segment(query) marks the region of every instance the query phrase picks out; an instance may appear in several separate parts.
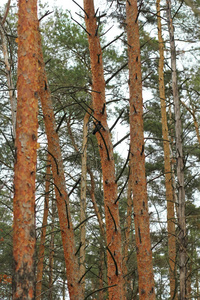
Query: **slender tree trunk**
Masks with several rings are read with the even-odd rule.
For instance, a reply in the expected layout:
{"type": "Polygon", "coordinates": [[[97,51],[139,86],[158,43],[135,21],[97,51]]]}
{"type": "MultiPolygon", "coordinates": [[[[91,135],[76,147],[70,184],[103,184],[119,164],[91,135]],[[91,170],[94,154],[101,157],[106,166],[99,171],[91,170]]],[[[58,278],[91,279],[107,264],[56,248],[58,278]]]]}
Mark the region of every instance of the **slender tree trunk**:
{"type": "MultiPolygon", "coordinates": [[[[105,239],[105,235],[104,224],[103,223],[101,214],[100,214],[98,206],[96,201],[95,194],[95,182],[93,173],[91,169],[87,166],[87,171],[89,174],[91,182],[91,189],[88,189],[90,194],[93,205],[94,210],[98,220],[100,228],[100,231],[102,235],[105,239]]],[[[67,124],[68,132],[72,142],[74,149],[80,154],[79,148],[78,147],[74,139],[74,136],[73,136],[70,124],[70,121],[68,121],[67,124]]]]}
{"type": "MultiPolygon", "coordinates": [[[[81,161],[82,165],[81,178],[81,187],[80,208],[80,222],[83,223],[80,228],[81,245],[80,252],[80,268],[81,278],[85,273],[86,269],[85,268],[85,249],[86,245],[85,241],[86,237],[86,224],[84,221],[86,218],[86,201],[87,181],[86,183],[87,177],[87,143],[88,127],[88,123],[90,116],[87,112],[84,117],[83,128],[83,141],[82,148],[81,161]]],[[[83,284],[82,282],[83,290],[84,292],[85,290],[85,281],[83,278],[83,284]]]]}
{"type": "Polygon", "coordinates": [[[141,65],[140,54],[139,32],[138,21],[137,22],[138,15],[137,0],[130,0],[126,2],[126,11],[127,17],[126,21],[127,25],[127,30],[128,52],[129,61],[128,65],[129,69],[129,80],[130,102],[130,154],[132,177],[133,199],[134,218],[135,228],[135,233],[137,252],[137,258],[139,294],[140,299],[155,299],[155,293],[153,269],[150,235],[150,229],[148,209],[147,192],[145,172],[144,140],[143,131],[143,110],[142,87],[141,65]]]}
{"type": "MultiPolygon", "coordinates": [[[[127,276],[128,270],[127,264],[128,262],[128,252],[130,245],[130,237],[132,218],[133,203],[132,186],[132,179],[131,170],[130,170],[128,183],[127,196],[127,213],[124,228],[125,226],[125,236],[124,249],[123,268],[123,273],[126,279],[125,285],[125,289],[127,297],[131,288],[130,276],[127,276]]],[[[129,162],[129,169],[131,169],[130,166],[130,159],[129,162]]]]}
{"type": "Polygon", "coordinates": [[[15,141],[16,135],[16,120],[17,104],[17,100],[15,94],[15,90],[14,85],[12,80],[11,67],[9,60],[9,56],[8,52],[6,34],[5,29],[3,25],[3,22],[0,22],[0,32],[1,36],[2,46],[4,61],[6,69],[7,85],[8,85],[9,95],[11,107],[11,111],[13,130],[13,137],[15,141]]]}
{"type": "Polygon", "coordinates": [[[68,288],[71,300],[84,299],[83,293],[80,280],[79,267],[77,258],[75,255],[76,251],[75,246],[74,233],[69,206],[69,200],[68,195],[66,189],[64,172],[58,135],[56,131],[56,125],[55,118],[53,110],[53,106],[45,72],[45,67],[43,58],[41,41],[41,37],[39,35],[39,67],[40,73],[39,77],[40,89],[40,96],[42,107],[45,125],[46,132],[48,141],[48,148],[51,159],[52,170],[55,188],[59,220],[60,222],[61,233],[63,245],[65,261],[66,265],[66,269],[68,288]]]}
{"type": "Polygon", "coordinates": [[[102,244],[100,247],[100,260],[99,264],[100,262],[99,269],[99,289],[103,289],[99,291],[99,296],[98,294],[99,298],[97,299],[102,300],[104,299],[104,295],[103,286],[104,286],[103,281],[103,274],[104,258],[104,254],[102,244]]]}
{"type": "Polygon", "coordinates": [[[88,166],[88,172],[90,176],[91,182],[91,188],[89,192],[90,192],[91,199],[93,204],[93,207],[99,223],[100,229],[101,234],[104,239],[106,236],[104,226],[102,219],[102,217],[99,210],[96,200],[95,195],[95,183],[94,176],[90,168],[88,166]]]}
{"type": "Polygon", "coordinates": [[[52,198],[52,211],[51,228],[51,237],[50,244],[49,261],[49,300],[53,300],[53,275],[54,257],[54,230],[55,212],[55,204],[52,198]]]}
{"type": "Polygon", "coordinates": [[[36,289],[36,298],[37,300],[41,300],[42,286],[43,265],[44,260],[45,242],[46,235],[47,221],[49,209],[49,198],[50,178],[50,174],[51,170],[50,161],[50,155],[48,155],[46,173],[45,191],[44,206],[44,210],[42,226],[41,232],[41,236],[38,254],[37,274],[36,289]]]}
{"type": "Polygon", "coordinates": [[[105,208],[106,229],[107,247],[108,251],[107,260],[107,266],[108,270],[107,274],[108,280],[108,285],[112,286],[109,290],[109,299],[119,300],[120,299],[124,299],[124,290],[123,283],[124,283],[122,271],[122,258],[121,235],[118,206],[117,197],[117,184],[115,180],[115,167],[113,153],[113,147],[111,139],[111,135],[107,123],[107,118],[105,96],[105,85],[103,65],[102,54],[98,33],[98,29],[93,0],[84,0],[84,10],[86,14],[85,19],[86,27],[88,34],[88,38],[91,64],[92,80],[92,96],[94,113],[94,117],[96,121],[95,130],[99,148],[103,177],[104,202],[105,208]]]}
{"type": "Polygon", "coordinates": [[[159,55],[160,53],[159,62],[159,67],[158,71],[159,75],[159,89],[161,105],[162,134],[163,138],[164,156],[165,183],[166,190],[167,212],[168,239],[169,268],[170,288],[170,293],[171,299],[177,300],[178,296],[176,292],[176,239],[175,226],[174,203],[174,193],[172,183],[172,175],[170,159],[170,144],[169,139],[167,119],[165,95],[164,74],[164,44],[162,36],[162,32],[160,12],[160,0],[157,0],[156,6],[157,8],[158,33],[159,49],[159,55]]]}
{"type": "Polygon", "coordinates": [[[199,300],[200,299],[199,286],[199,273],[197,272],[199,272],[197,268],[196,273],[196,286],[197,300],[199,300]]]}
{"type": "Polygon", "coordinates": [[[17,75],[18,79],[17,86],[18,93],[17,116],[16,139],[15,145],[16,153],[14,184],[14,195],[13,210],[14,214],[13,235],[13,251],[14,265],[13,288],[13,299],[35,299],[35,245],[36,241],[35,236],[35,189],[36,167],[37,155],[38,101],[38,48],[37,39],[38,31],[37,8],[37,0],[19,0],[18,4],[19,8],[18,15],[18,71],[17,75]]]}
{"type": "MultiPolygon", "coordinates": [[[[66,280],[64,275],[63,281],[63,285],[62,294],[63,300],[65,300],[66,294],[66,286],[65,288],[66,280]]],[[[65,275],[65,267],[63,272],[64,272],[65,275]]]]}
{"type": "Polygon", "coordinates": [[[190,95],[188,95],[190,99],[190,102],[191,108],[187,106],[185,102],[183,101],[181,101],[181,102],[187,110],[188,110],[191,115],[193,119],[195,129],[198,141],[199,145],[200,144],[200,140],[199,127],[199,123],[197,119],[195,113],[196,115],[196,111],[191,99],[190,95]]]}
{"type": "Polygon", "coordinates": [[[179,242],[179,255],[180,277],[180,300],[186,300],[186,273],[187,275],[186,266],[187,262],[186,245],[186,233],[185,210],[185,200],[184,177],[184,164],[183,160],[182,137],[182,126],[180,108],[178,89],[177,77],[176,64],[176,52],[174,38],[174,30],[172,21],[171,10],[171,0],[166,0],[167,8],[168,26],[170,38],[171,61],[172,77],[172,87],[174,103],[175,115],[175,125],[176,147],[177,170],[178,192],[178,214],[179,234],[178,238],[179,242]]]}

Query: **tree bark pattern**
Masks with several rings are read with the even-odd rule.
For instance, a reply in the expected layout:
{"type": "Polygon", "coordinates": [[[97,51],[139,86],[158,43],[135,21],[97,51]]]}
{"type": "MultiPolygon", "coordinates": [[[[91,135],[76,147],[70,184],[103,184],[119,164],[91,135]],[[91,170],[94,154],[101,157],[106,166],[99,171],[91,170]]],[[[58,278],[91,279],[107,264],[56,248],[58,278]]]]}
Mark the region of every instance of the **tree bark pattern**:
{"type": "Polygon", "coordinates": [[[106,229],[107,249],[108,247],[107,260],[107,270],[108,286],[116,285],[108,290],[110,300],[124,299],[124,290],[123,283],[124,283],[122,271],[122,259],[121,234],[119,217],[118,202],[115,202],[117,198],[117,184],[115,181],[115,166],[113,154],[113,146],[111,140],[111,135],[108,127],[105,97],[105,85],[102,54],[102,51],[98,34],[98,30],[93,0],[84,0],[84,5],[86,29],[88,33],[88,37],[90,56],[92,79],[92,95],[94,115],[95,120],[98,120],[96,128],[100,127],[96,133],[100,154],[103,177],[104,202],[105,208],[106,229]]]}
{"type": "Polygon", "coordinates": [[[14,210],[13,235],[13,251],[14,265],[13,288],[13,299],[35,299],[35,245],[36,241],[35,236],[35,188],[36,168],[37,156],[38,102],[38,50],[37,37],[38,31],[37,8],[37,0],[19,0],[18,5],[18,54],[17,86],[18,94],[16,133],[15,149],[16,151],[15,163],[13,212],[14,210]]]}
{"type": "Polygon", "coordinates": [[[133,204],[135,229],[135,233],[137,253],[138,281],[139,289],[139,299],[155,299],[155,291],[151,248],[150,233],[150,229],[148,209],[147,192],[145,172],[144,140],[143,129],[143,110],[142,87],[141,62],[140,55],[139,30],[138,23],[138,15],[137,0],[130,0],[126,2],[126,15],[128,51],[128,56],[129,60],[128,64],[129,70],[129,81],[130,103],[130,161],[132,174],[133,204]]]}

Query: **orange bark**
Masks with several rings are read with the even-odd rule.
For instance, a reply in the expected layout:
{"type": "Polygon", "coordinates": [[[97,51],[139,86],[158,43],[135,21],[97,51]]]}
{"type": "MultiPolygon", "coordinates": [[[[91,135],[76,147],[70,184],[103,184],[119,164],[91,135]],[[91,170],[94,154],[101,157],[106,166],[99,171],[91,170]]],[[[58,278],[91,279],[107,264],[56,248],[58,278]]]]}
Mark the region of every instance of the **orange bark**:
{"type": "Polygon", "coordinates": [[[34,270],[35,238],[35,183],[36,171],[37,149],[37,133],[38,123],[37,119],[38,111],[38,52],[37,36],[38,32],[37,7],[37,0],[19,0],[18,25],[18,78],[17,85],[18,95],[17,114],[16,137],[16,144],[15,142],[16,154],[14,182],[15,189],[13,207],[14,214],[13,235],[13,256],[14,260],[13,293],[13,299],[35,299],[35,274],[34,270]]]}
{"type": "Polygon", "coordinates": [[[118,202],[116,202],[117,196],[117,185],[115,181],[115,169],[113,153],[113,146],[111,140],[111,135],[107,123],[107,118],[105,96],[105,85],[103,65],[102,56],[102,52],[99,39],[96,19],[93,0],[84,0],[84,9],[86,13],[85,19],[86,27],[88,34],[89,47],[91,64],[92,80],[92,94],[94,117],[97,123],[101,128],[97,130],[96,135],[99,147],[103,177],[104,203],[105,207],[106,233],[108,253],[107,258],[107,268],[108,286],[116,285],[116,286],[108,289],[109,295],[109,299],[124,299],[124,295],[122,267],[121,235],[119,217],[118,202]]]}
{"type": "Polygon", "coordinates": [[[45,245],[44,247],[46,234],[47,220],[49,209],[49,198],[50,178],[50,155],[48,155],[48,159],[47,162],[48,164],[46,170],[46,175],[45,190],[44,209],[43,220],[42,225],[41,236],[38,254],[37,274],[36,289],[36,296],[37,300],[41,300],[42,285],[43,265],[44,257],[45,245]]]}
{"type": "Polygon", "coordinates": [[[48,141],[48,149],[51,157],[51,161],[53,177],[54,181],[58,212],[59,219],[64,252],[65,261],[66,265],[66,272],[68,287],[69,292],[71,300],[84,299],[79,274],[79,267],[77,259],[75,255],[76,251],[75,246],[74,233],[69,206],[69,200],[68,195],[66,189],[64,171],[58,135],[56,131],[56,125],[52,102],[50,92],[48,87],[46,74],[42,51],[41,41],[41,37],[39,35],[39,70],[40,96],[42,107],[45,125],[46,132],[48,141]]]}
{"type": "Polygon", "coordinates": [[[138,17],[137,0],[129,0],[126,4],[127,21],[126,19],[127,27],[128,51],[129,60],[128,64],[129,68],[129,79],[130,101],[130,147],[132,177],[133,199],[135,233],[137,252],[137,256],[139,295],[140,299],[155,299],[155,291],[152,258],[150,235],[147,193],[145,170],[144,142],[143,129],[143,110],[142,87],[141,65],[140,54],[139,31],[137,19],[138,17]]]}
{"type": "Polygon", "coordinates": [[[164,75],[164,44],[162,36],[162,31],[160,13],[160,0],[157,0],[156,7],[157,5],[158,27],[159,53],[160,53],[159,62],[159,70],[158,68],[159,76],[159,89],[161,105],[162,132],[163,137],[164,157],[165,181],[166,192],[167,210],[168,239],[168,244],[169,266],[170,288],[170,293],[171,299],[177,300],[178,296],[176,292],[176,248],[176,239],[175,226],[174,203],[174,193],[172,183],[172,173],[170,159],[170,147],[168,131],[167,117],[166,108],[165,96],[164,75]]]}

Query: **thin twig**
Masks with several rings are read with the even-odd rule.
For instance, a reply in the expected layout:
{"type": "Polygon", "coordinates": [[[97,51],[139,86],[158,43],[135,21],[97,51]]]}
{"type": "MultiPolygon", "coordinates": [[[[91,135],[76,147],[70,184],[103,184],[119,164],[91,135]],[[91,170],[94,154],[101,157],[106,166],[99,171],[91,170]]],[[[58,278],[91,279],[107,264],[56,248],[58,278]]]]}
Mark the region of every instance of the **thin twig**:
{"type": "Polygon", "coordinates": [[[120,113],[118,117],[114,123],[109,130],[111,132],[116,125],[119,120],[121,117],[124,111],[124,108],[120,113]]]}
{"type": "Polygon", "coordinates": [[[128,155],[125,163],[120,173],[115,181],[117,183],[124,171],[129,160],[130,152],[130,146],[129,148],[128,155]]]}
{"type": "Polygon", "coordinates": [[[87,295],[84,299],[85,300],[93,294],[102,290],[104,290],[118,285],[115,284],[113,285],[102,288],[96,290],[87,295]]]}
{"type": "Polygon", "coordinates": [[[102,51],[107,47],[120,38],[124,33],[121,34],[114,39],[106,45],[103,47],[102,46],[102,51]]]}
{"type": "Polygon", "coordinates": [[[80,6],[82,5],[79,5],[75,0],[71,0],[85,13],[86,17],[87,16],[88,19],[89,17],[89,16],[85,10],[80,6]]]}
{"type": "Polygon", "coordinates": [[[92,215],[90,216],[85,219],[74,228],[74,231],[77,229],[84,223],[91,218],[95,217],[97,215],[92,215]]]}
{"type": "Polygon", "coordinates": [[[120,198],[121,195],[125,188],[127,184],[129,179],[130,169],[129,167],[129,172],[125,183],[124,184],[124,185],[121,190],[119,194],[117,199],[115,201],[115,205],[117,203],[120,198]]]}
{"type": "Polygon", "coordinates": [[[113,149],[114,148],[119,145],[122,141],[129,137],[130,133],[127,134],[127,135],[123,137],[123,138],[113,145],[113,149]]]}
{"type": "Polygon", "coordinates": [[[126,63],[120,67],[114,74],[105,81],[105,84],[108,84],[111,79],[115,77],[118,73],[128,65],[128,63],[126,63]]]}

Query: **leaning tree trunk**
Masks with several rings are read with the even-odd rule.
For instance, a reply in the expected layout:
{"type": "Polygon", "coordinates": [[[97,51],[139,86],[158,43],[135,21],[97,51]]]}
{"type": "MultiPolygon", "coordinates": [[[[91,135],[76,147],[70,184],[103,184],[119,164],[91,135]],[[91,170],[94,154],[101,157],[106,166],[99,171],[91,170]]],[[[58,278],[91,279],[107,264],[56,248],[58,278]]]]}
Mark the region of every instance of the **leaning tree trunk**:
{"type": "Polygon", "coordinates": [[[88,38],[91,64],[92,82],[92,95],[94,115],[96,125],[94,132],[96,135],[99,147],[103,177],[104,202],[105,208],[106,231],[107,247],[108,252],[107,259],[107,272],[108,284],[110,287],[108,290],[110,300],[124,299],[124,293],[122,267],[122,258],[121,235],[117,194],[117,184],[115,178],[115,167],[113,153],[113,147],[110,133],[107,122],[107,117],[105,97],[105,85],[103,65],[102,54],[98,32],[98,28],[97,23],[93,0],[84,0],[85,21],[88,34],[88,38]]]}
{"type": "Polygon", "coordinates": [[[56,125],[50,91],[48,86],[43,57],[42,50],[41,38],[38,33],[39,47],[39,82],[40,86],[39,93],[42,106],[45,128],[47,136],[48,142],[48,149],[51,159],[52,171],[55,189],[60,226],[63,245],[64,255],[66,266],[66,271],[68,288],[71,300],[84,299],[83,293],[80,280],[79,267],[77,258],[75,254],[76,253],[74,233],[69,206],[69,200],[68,195],[66,189],[64,171],[58,135],[56,131],[56,125]]]}
{"type": "Polygon", "coordinates": [[[128,64],[129,70],[129,80],[130,102],[130,165],[132,173],[133,205],[134,213],[135,233],[137,252],[138,281],[139,289],[139,299],[155,299],[155,291],[153,269],[150,235],[150,229],[148,209],[147,190],[146,184],[145,169],[144,143],[143,114],[142,83],[139,36],[137,0],[130,0],[126,2],[126,11],[127,17],[126,21],[127,27],[128,55],[129,60],[128,64]]]}
{"type": "Polygon", "coordinates": [[[156,6],[157,8],[158,33],[159,49],[159,55],[160,53],[159,62],[159,66],[158,70],[159,76],[159,88],[161,107],[162,134],[163,138],[164,158],[165,182],[166,191],[167,211],[168,240],[169,269],[170,287],[170,293],[171,299],[177,300],[178,296],[176,290],[176,239],[175,226],[174,203],[174,193],[172,183],[172,173],[170,159],[170,146],[168,130],[167,117],[166,108],[164,78],[164,44],[162,36],[162,32],[160,10],[160,0],[157,0],[156,6]]]}
{"type": "Polygon", "coordinates": [[[35,245],[36,241],[35,234],[35,190],[36,168],[37,155],[38,103],[38,45],[37,41],[38,31],[37,6],[37,0],[19,0],[18,4],[19,8],[18,15],[18,66],[17,75],[18,79],[17,84],[18,97],[17,112],[17,119],[15,149],[16,149],[14,183],[14,195],[13,210],[14,214],[13,231],[13,251],[14,265],[13,288],[13,299],[35,299],[35,245]]]}
{"type": "Polygon", "coordinates": [[[180,277],[180,300],[186,300],[186,277],[187,273],[186,268],[187,261],[186,244],[186,232],[185,209],[185,199],[184,176],[184,165],[182,143],[182,127],[180,107],[179,98],[177,77],[176,62],[176,53],[174,37],[174,31],[171,13],[171,0],[166,0],[167,8],[168,26],[170,38],[171,63],[172,77],[172,88],[174,104],[175,114],[175,126],[176,148],[177,171],[178,201],[178,216],[179,234],[178,238],[179,244],[179,255],[180,277]]]}

